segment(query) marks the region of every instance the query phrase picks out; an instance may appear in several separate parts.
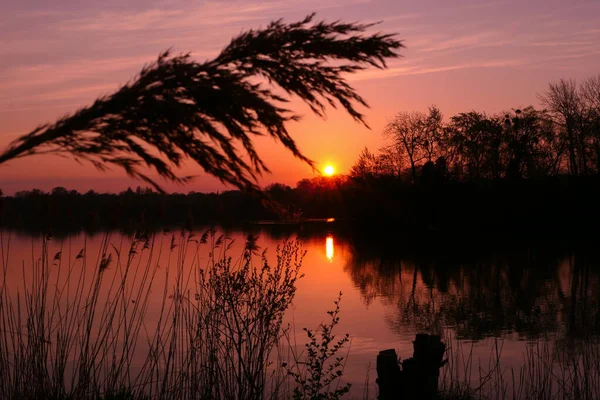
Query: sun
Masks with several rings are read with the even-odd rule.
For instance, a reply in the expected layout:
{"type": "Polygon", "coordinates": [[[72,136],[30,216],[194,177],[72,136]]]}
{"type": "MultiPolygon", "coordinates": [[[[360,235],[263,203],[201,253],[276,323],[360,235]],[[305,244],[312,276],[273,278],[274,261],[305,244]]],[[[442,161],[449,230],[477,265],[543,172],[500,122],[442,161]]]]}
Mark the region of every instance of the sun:
{"type": "Polygon", "coordinates": [[[334,175],[335,171],[335,168],[331,165],[327,165],[324,169],[323,171],[325,176],[330,176],[334,175]]]}

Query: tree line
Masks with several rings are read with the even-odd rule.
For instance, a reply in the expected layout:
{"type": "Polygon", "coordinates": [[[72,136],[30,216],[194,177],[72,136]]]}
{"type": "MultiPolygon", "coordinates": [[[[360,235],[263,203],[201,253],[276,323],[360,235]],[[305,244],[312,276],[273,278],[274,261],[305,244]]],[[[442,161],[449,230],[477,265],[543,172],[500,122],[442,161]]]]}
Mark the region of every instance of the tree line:
{"type": "Polygon", "coordinates": [[[90,192],[83,194],[58,187],[47,193],[37,190],[19,192],[12,196],[0,196],[0,228],[19,229],[30,231],[60,230],[68,233],[84,229],[95,231],[110,229],[130,230],[217,223],[238,226],[250,221],[280,219],[298,222],[312,218],[333,218],[346,221],[350,229],[371,232],[373,228],[409,231],[414,237],[416,231],[445,233],[458,230],[465,234],[480,232],[520,232],[529,229],[545,233],[586,231],[600,221],[597,205],[600,200],[600,74],[577,85],[570,79],[550,84],[547,91],[540,96],[544,109],[529,107],[495,115],[474,111],[458,114],[445,121],[438,107],[431,106],[427,113],[401,112],[391,119],[383,132],[389,143],[375,154],[365,148],[348,175],[303,179],[294,187],[277,183],[264,188],[262,192],[233,190],[214,193],[163,194],[149,188],[140,187],[115,194],[90,192]]]}
{"type": "Polygon", "coordinates": [[[417,180],[450,179],[461,181],[471,181],[485,179],[531,179],[561,175],[581,176],[600,174],[600,74],[583,80],[579,85],[573,79],[563,79],[549,84],[547,90],[538,96],[543,109],[537,109],[532,106],[492,115],[477,111],[464,112],[453,116],[445,123],[441,111],[435,106],[430,106],[428,112],[400,112],[393,116],[386,125],[382,134],[389,143],[374,153],[365,148],[350,172],[350,177],[362,179],[385,177],[396,177],[416,184],[417,180]]]}
{"type": "Polygon", "coordinates": [[[84,231],[91,233],[113,230],[128,232],[143,230],[157,231],[168,228],[190,227],[201,224],[221,224],[225,225],[239,223],[251,219],[273,219],[278,217],[261,204],[261,199],[248,193],[237,190],[224,191],[219,193],[201,193],[197,192],[164,194],[150,188],[137,186],[118,193],[100,193],[92,190],[82,193],[57,186],[48,193],[38,189],[20,191],[11,196],[0,196],[0,228],[35,233],[51,233],[57,236],[84,231]]]}

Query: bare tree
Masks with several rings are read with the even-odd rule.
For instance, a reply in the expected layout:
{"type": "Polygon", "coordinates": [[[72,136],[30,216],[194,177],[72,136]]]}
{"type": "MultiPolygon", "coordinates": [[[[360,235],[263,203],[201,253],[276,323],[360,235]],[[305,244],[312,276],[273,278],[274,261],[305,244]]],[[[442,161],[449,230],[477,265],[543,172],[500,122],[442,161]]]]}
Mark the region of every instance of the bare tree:
{"type": "Polygon", "coordinates": [[[384,136],[392,140],[396,146],[404,151],[409,161],[410,165],[413,183],[416,182],[417,168],[417,163],[426,158],[426,154],[423,150],[423,143],[427,136],[427,126],[426,121],[427,117],[424,113],[418,112],[399,112],[393,118],[384,128],[384,136]]]}
{"type": "Polygon", "coordinates": [[[567,144],[569,159],[569,170],[572,175],[579,175],[585,167],[585,161],[583,147],[583,138],[579,129],[581,113],[581,100],[577,88],[576,81],[561,79],[555,83],[550,83],[548,88],[544,94],[538,96],[542,104],[546,108],[555,121],[561,128],[567,144]]]}
{"type": "Polygon", "coordinates": [[[426,130],[422,145],[427,161],[432,161],[436,158],[443,155],[444,151],[444,143],[443,134],[444,130],[443,121],[443,115],[437,106],[434,105],[429,107],[429,113],[425,120],[426,130]]]}
{"type": "Polygon", "coordinates": [[[269,169],[254,147],[253,136],[266,134],[280,142],[298,158],[311,165],[312,161],[299,150],[286,127],[287,121],[295,121],[300,118],[285,107],[288,98],[282,95],[296,95],[308,104],[315,114],[324,115],[326,105],[340,104],[357,122],[365,123],[364,117],[355,107],[366,103],[346,81],[346,76],[369,67],[386,68],[386,59],[398,57],[397,51],[404,45],[392,35],[379,33],[364,35],[373,24],[334,22],[315,22],[313,14],[300,21],[288,24],[280,20],[270,23],[265,29],[251,30],[236,37],[215,59],[200,63],[192,60],[189,54],[173,55],[163,52],[155,62],[143,68],[136,78],[111,95],[99,98],[93,104],[50,124],[44,124],[14,141],[0,156],[0,164],[25,156],[46,153],[66,154],[80,160],[89,161],[101,171],[112,165],[123,169],[131,176],[143,179],[159,189],[159,185],[146,174],[144,166],[154,169],[162,178],[177,182],[186,182],[190,177],[178,177],[175,170],[186,158],[194,161],[207,172],[225,182],[243,189],[257,189],[256,178],[269,169]]]}
{"type": "Polygon", "coordinates": [[[580,89],[581,97],[585,107],[587,108],[594,109],[600,111],[600,74],[586,79],[581,83],[580,89]]]}
{"type": "Polygon", "coordinates": [[[381,169],[385,175],[400,177],[402,174],[403,170],[406,166],[405,159],[401,147],[400,147],[393,143],[393,144],[384,146],[379,149],[378,160],[381,169]]]}
{"type": "Polygon", "coordinates": [[[440,110],[435,106],[430,106],[427,114],[420,112],[399,112],[389,121],[384,130],[383,134],[385,138],[392,140],[392,145],[384,147],[386,155],[395,158],[398,162],[402,162],[407,158],[410,165],[412,181],[416,182],[417,168],[418,164],[424,160],[431,162],[436,158],[443,155],[444,151],[444,133],[443,116],[440,110]]]}
{"type": "Polygon", "coordinates": [[[588,78],[581,83],[580,88],[580,93],[584,111],[584,128],[591,141],[592,152],[595,159],[596,173],[600,173],[600,73],[599,75],[588,78]]]}

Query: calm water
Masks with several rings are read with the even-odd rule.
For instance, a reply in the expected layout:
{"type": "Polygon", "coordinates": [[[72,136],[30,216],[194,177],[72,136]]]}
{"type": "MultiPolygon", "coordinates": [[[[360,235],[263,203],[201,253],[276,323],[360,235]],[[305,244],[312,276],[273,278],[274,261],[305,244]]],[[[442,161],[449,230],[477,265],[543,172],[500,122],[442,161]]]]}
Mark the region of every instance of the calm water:
{"type": "MultiPolygon", "coordinates": [[[[592,245],[585,248],[565,249],[556,244],[544,245],[523,244],[482,250],[480,245],[464,252],[422,251],[416,253],[405,250],[401,243],[381,245],[376,235],[371,236],[370,244],[358,243],[331,229],[301,230],[297,233],[282,232],[280,228],[264,226],[258,232],[261,250],[267,249],[268,258],[274,259],[276,247],[284,237],[299,238],[307,252],[302,269],[304,276],[299,282],[294,305],[287,316],[294,329],[298,342],[306,339],[302,329],[315,327],[327,318],[326,311],[330,310],[339,292],[343,292],[341,320],[337,333],[350,333],[352,341],[344,379],[353,383],[352,397],[362,397],[366,381],[370,382],[371,398],[375,389],[375,362],[378,351],[394,347],[403,359],[412,355],[412,341],[416,332],[431,332],[461,340],[476,359],[487,361],[497,338],[503,339],[502,361],[506,367],[519,367],[523,362],[523,354],[532,343],[543,341],[551,344],[600,332],[600,304],[599,251],[592,245]]],[[[7,264],[7,285],[13,293],[23,289],[23,282],[32,278],[23,274],[21,266],[35,262],[32,254],[40,255],[42,239],[4,232],[2,246],[7,264]]],[[[62,239],[55,238],[50,242],[49,255],[62,251],[63,262],[68,259],[72,262],[84,245],[92,262],[96,260],[105,235],[91,236],[81,234],[62,239]]],[[[128,247],[131,237],[114,233],[108,237],[110,253],[128,247]]],[[[227,231],[234,242],[229,254],[238,256],[245,240],[245,232],[227,231]]],[[[162,249],[169,249],[173,233],[158,233],[157,242],[162,249]]],[[[158,313],[160,302],[150,303],[149,318],[158,313]]],[[[169,252],[165,250],[159,257],[164,266],[169,264],[169,252]]],[[[162,289],[167,278],[159,274],[155,285],[162,289]]],[[[208,247],[200,251],[199,256],[208,258],[208,247]]]]}

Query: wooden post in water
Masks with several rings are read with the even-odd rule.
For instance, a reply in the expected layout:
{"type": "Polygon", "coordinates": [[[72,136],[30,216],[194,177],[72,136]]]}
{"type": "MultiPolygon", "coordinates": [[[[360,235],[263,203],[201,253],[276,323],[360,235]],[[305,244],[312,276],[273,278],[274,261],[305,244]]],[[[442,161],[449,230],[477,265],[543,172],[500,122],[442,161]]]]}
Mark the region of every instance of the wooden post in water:
{"type": "Polygon", "coordinates": [[[416,399],[422,400],[433,398],[437,395],[438,389],[439,370],[447,361],[442,361],[445,350],[445,346],[439,335],[418,334],[413,342],[413,357],[408,359],[399,364],[396,353],[393,349],[381,351],[377,358],[377,370],[378,376],[377,383],[379,387],[379,400],[416,399]]]}
{"type": "Polygon", "coordinates": [[[378,374],[377,382],[379,389],[379,394],[378,398],[381,400],[393,399],[398,398],[401,389],[400,380],[400,369],[396,352],[393,348],[386,350],[380,351],[377,357],[377,376],[378,374]]]}
{"type": "Polygon", "coordinates": [[[441,340],[440,335],[417,334],[413,345],[414,351],[412,360],[415,369],[414,380],[416,394],[421,398],[430,398],[436,395],[438,391],[438,387],[439,369],[446,363],[442,361],[445,350],[445,345],[441,340]]]}

